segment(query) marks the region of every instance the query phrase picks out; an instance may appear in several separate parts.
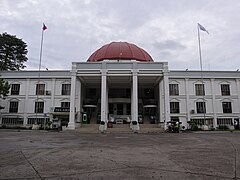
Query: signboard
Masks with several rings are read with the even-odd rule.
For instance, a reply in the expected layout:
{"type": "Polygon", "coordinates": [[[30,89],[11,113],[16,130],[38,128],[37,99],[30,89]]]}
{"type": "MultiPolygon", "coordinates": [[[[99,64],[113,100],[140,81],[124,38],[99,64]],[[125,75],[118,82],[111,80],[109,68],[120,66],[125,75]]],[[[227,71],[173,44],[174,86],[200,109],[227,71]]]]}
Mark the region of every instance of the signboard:
{"type": "Polygon", "coordinates": [[[54,112],[70,112],[70,108],[60,107],[55,107],[54,110],[54,112]]]}

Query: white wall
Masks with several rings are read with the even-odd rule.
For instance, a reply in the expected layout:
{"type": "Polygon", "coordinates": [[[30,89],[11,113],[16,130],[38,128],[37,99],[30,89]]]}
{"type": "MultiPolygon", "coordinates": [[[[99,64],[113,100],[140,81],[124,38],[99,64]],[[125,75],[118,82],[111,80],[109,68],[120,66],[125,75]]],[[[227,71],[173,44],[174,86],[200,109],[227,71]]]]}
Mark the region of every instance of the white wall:
{"type": "MultiPolygon", "coordinates": [[[[240,98],[240,92],[238,92],[240,87],[237,87],[239,80],[238,73],[236,77],[232,77],[222,78],[221,73],[217,74],[212,71],[212,77],[204,77],[203,81],[205,88],[205,94],[204,98],[206,103],[206,112],[205,117],[215,117],[213,112],[215,107],[216,113],[215,118],[222,117],[240,117],[240,110],[239,106],[240,98]],[[232,102],[232,113],[223,113],[222,106],[223,101],[232,102]],[[221,96],[221,84],[230,84],[230,96],[221,96]],[[214,91],[212,95],[211,79],[213,79],[214,91]],[[213,98],[216,100],[213,102],[213,98]]],[[[170,102],[176,101],[180,102],[180,114],[170,114],[170,116],[176,116],[180,117],[180,120],[185,124],[186,119],[187,115],[187,111],[194,110],[195,110],[195,114],[190,114],[190,118],[195,117],[199,117],[199,118],[203,117],[203,114],[196,114],[196,105],[197,100],[202,101],[203,96],[195,96],[195,84],[202,84],[201,77],[197,78],[188,75],[182,76],[183,72],[182,71],[180,77],[177,76],[177,72],[174,72],[174,77],[170,75],[169,84],[179,84],[179,96],[170,96],[170,102]],[[187,97],[186,95],[187,93],[185,89],[185,81],[186,77],[188,80],[188,85],[187,89],[189,96],[189,102],[185,102],[187,97]],[[189,109],[187,110],[187,103],[189,104],[189,109]]]]}

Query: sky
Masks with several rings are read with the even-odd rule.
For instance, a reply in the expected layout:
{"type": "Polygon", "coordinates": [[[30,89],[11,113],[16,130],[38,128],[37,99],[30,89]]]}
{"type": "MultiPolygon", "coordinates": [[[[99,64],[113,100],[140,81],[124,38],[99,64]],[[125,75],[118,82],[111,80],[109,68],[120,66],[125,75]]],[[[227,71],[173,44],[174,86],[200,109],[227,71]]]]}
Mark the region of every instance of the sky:
{"type": "Polygon", "coordinates": [[[70,70],[72,62],[85,62],[92,53],[104,45],[113,42],[119,41],[132,43],[142,48],[148,52],[156,62],[168,61],[170,70],[200,70],[200,66],[198,44],[197,23],[199,23],[209,31],[209,34],[203,31],[200,32],[201,41],[203,70],[235,70],[240,69],[240,0],[234,0],[140,0],[30,0],[1,0],[0,13],[0,33],[6,32],[12,35],[15,35],[27,43],[28,55],[27,70],[38,69],[40,52],[40,46],[43,21],[49,29],[44,31],[44,36],[42,56],[42,69],[48,68],[50,70],[70,70]]]}

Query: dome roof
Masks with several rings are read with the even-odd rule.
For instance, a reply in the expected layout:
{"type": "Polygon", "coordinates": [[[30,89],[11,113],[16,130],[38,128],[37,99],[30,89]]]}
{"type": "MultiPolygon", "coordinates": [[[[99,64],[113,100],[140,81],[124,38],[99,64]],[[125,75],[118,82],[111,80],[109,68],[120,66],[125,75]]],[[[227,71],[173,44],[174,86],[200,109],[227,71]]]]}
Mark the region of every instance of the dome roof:
{"type": "Polygon", "coordinates": [[[141,48],[133,44],[125,42],[112,42],[109,44],[107,44],[101,47],[101,48],[97,50],[89,57],[87,61],[90,62],[94,62],[106,60],[134,60],[146,62],[153,61],[152,57],[144,50],[141,48]]]}

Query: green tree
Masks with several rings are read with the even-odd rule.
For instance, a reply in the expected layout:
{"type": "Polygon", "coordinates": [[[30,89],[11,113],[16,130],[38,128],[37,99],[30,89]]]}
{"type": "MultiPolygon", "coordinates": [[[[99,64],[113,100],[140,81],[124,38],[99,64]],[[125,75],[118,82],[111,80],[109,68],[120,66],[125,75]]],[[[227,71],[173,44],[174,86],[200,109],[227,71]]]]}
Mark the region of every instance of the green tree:
{"type": "Polygon", "coordinates": [[[0,76],[0,98],[2,98],[6,97],[9,92],[10,87],[9,83],[2,78],[0,76]]]}
{"type": "Polygon", "coordinates": [[[23,40],[16,37],[17,36],[10,35],[5,32],[6,33],[0,34],[0,71],[9,70],[19,70],[25,68],[23,67],[27,67],[23,64],[28,60],[27,55],[27,45],[23,40]]]}

